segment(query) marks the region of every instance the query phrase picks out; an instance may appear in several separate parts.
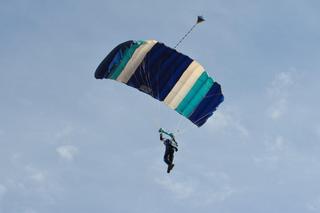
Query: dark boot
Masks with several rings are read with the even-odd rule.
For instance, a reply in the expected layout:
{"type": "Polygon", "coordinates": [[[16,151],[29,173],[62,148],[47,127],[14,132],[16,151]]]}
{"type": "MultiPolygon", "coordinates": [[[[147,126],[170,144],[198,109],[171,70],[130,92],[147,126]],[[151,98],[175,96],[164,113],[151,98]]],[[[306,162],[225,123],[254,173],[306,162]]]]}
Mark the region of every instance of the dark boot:
{"type": "Polygon", "coordinates": [[[172,170],[174,166],[174,164],[170,164],[172,165],[168,165],[167,172],[168,173],[170,173],[171,169],[172,170]]]}

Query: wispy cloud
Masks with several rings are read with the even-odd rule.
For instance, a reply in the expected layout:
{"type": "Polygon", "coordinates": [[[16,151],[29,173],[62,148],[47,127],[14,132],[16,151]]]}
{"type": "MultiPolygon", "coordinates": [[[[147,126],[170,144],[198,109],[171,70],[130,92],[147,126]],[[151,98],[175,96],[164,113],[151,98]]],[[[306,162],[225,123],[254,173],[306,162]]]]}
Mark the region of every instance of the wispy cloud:
{"type": "Polygon", "coordinates": [[[23,212],[24,213],[37,213],[37,211],[29,207],[28,207],[24,209],[23,212]]]}
{"type": "Polygon", "coordinates": [[[25,170],[29,173],[28,177],[33,181],[37,183],[43,183],[47,180],[46,173],[46,172],[35,168],[29,165],[25,167],[25,170]]]}
{"type": "Polygon", "coordinates": [[[56,132],[55,137],[57,138],[55,139],[60,139],[69,135],[74,131],[74,129],[72,125],[68,125],[64,126],[61,130],[60,128],[60,131],[56,132]]]}
{"type": "Polygon", "coordinates": [[[233,195],[237,191],[228,183],[230,179],[228,175],[222,172],[203,172],[203,171],[197,175],[199,177],[189,177],[191,178],[181,180],[169,177],[155,178],[155,182],[163,187],[170,192],[171,192],[174,197],[179,200],[188,200],[189,203],[195,206],[204,206],[225,201],[228,198],[233,195]]]}
{"type": "Polygon", "coordinates": [[[209,205],[213,203],[217,203],[222,202],[226,200],[231,196],[238,191],[235,188],[230,185],[231,177],[227,174],[225,172],[219,171],[203,171],[201,177],[204,181],[203,183],[199,184],[199,188],[197,194],[197,205],[209,205]]]}
{"type": "Polygon", "coordinates": [[[283,115],[286,113],[287,109],[287,100],[284,98],[282,98],[274,102],[270,108],[269,109],[269,115],[273,120],[277,120],[278,119],[283,115]]]}
{"type": "Polygon", "coordinates": [[[61,158],[65,160],[72,161],[74,159],[75,155],[79,154],[78,153],[78,151],[77,147],[69,145],[63,145],[65,146],[61,146],[56,149],[57,152],[61,158]]]}
{"type": "Polygon", "coordinates": [[[267,139],[264,143],[264,153],[259,156],[255,156],[254,155],[253,160],[255,164],[262,167],[263,168],[273,169],[277,168],[280,161],[287,157],[288,157],[290,150],[288,143],[288,142],[283,136],[279,135],[271,139],[267,139]]]}
{"type": "Polygon", "coordinates": [[[209,205],[213,203],[222,202],[224,201],[231,196],[237,191],[230,186],[228,185],[222,185],[222,186],[215,190],[212,190],[205,193],[201,195],[203,199],[200,201],[198,201],[198,205],[209,205]]]}
{"type": "MultiPolygon", "coordinates": [[[[31,164],[21,167],[21,171],[23,171],[19,176],[11,177],[6,180],[6,186],[8,191],[12,192],[15,196],[16,201],[14,207],[20,209],[20,212],[32,212],[30,206],[26,205],[25,201],[35,200],[39,203],[47,205],[51,205],[55,203],[57,198],[59,198],[63,189],[56,179],[51,174],[49,170],[40,169],[31,164]]],[[[0,186],[0,196],[1,194],[1,184],[0,186]]],[[[10,203],[10,208],[13,207],[10,203]]],[[[7,190],[5,188],[4,192],[7,190]]]]}
{"type": "Polygon", "coordinates": [[[194,186],[192,182],[184,181],[178,182],[180,181],[174,181],[172,178],[166,177],[162,178],[156,178],[155,181],[157,183],[164,187],[167,191],[168,190],[173,193],[176,198],[179,199],[184,199],[190,197],[191,195],[194,191],[194,186]]]}
{"type": "Polygon", "coordinates": [[[274,120],[276,120],[283,116],[287,112],[288,106],[288,101],[289,91],[292,86],[294,82],[292,72],[281,72],[276,74],[267,91],[272,103],[268,110],[268,113],[270,117],[274,120]]]}
{"type": "Polygon", "coordinates": [[[0,202],[1,202],[7,191],[7,189],[4,185],[0,184],[0,202]]]}
{"type": "Polygon", "coordinates": [[[36,172],[38,173],[34,173],[34,174],[30,176],[31,179],[37,182],[42,182],[46,180],[46,176],[45,173],[41,172],[36,172]]]}
{"type": "Polygon", "coordinates": [[[17,101],[17,103],[24,107],[31,107],[33,104],[32,100],[25,98],[18,98],[17,101]]]}
{"type": "Polygon", "coordinates": [[[306,204],[306,207],[309,211],[314,212],[319,212],[320,210],[320,196],[311,201],[306,204]]]}
{"type": "Polygon", "coordinates": [[[276,97],[282,97],[287,91],[288,87],[290,87],[294,82],[292,74],[292,72],[281,72],[276,74],[272,82],[271,81],[271,86],[268,91],[271,96],[276,97]]]}
{"type": "Polygon", "coordinates": [[[254,163],[259,166],[263,168],[272,169],[274,169],[276,166],[279,160],[279,156],[277,156],[273,154],[267,154],[269,155],[258,156],[254,156],[253,159],[254,163]]]}
{"type": "Polygon", "coordinates": [[[270,141],[268,140],[264,143],[266,147],[267,150],[272,152],[273,151],[285,151],[287,147],[287,143],[283,137],[283,136],[278,135],[280,136],[276,136],[275,139],[270,141]]]}
{"type": "Polygon", "coordinates": [[[320,139],[320,124],[315,127],[315,132],[318,138],[320,139]]]}
{"type": "Polygon", "coordinates": [[[240,119],[233,110],[229,109],[225,110],[227,111],[222,112],[221,110],[215,112],[214,119],[210,119],[208,122],[205,127],[209,129],[212,131],[221,132],[226,131],[230,132],[231,129],[236,131],[237,132],[242,136],[249,136],[250,133],[246,126],[242,123],[240,119]]]}

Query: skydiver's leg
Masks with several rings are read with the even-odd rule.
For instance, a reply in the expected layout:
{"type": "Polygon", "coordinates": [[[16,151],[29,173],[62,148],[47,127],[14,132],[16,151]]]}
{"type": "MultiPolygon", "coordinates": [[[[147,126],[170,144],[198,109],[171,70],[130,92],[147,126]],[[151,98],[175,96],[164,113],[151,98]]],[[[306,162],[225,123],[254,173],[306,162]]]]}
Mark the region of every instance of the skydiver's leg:
{"type": "Polygon", "coordinates": [[[173,163],[174,155],[174,151],[172,151],[169,156],[169,159],[171,163],[169,164],[171,165],[168,165],[167,173],[171,173],[169,172],[173,169],[174,165],[173,163]]]}
{"type": "Polygon", "coordinates": [[[166,158],[167,156],[166,161],[167,165],[168,165],[167,169],[167,173],[171,173],[170,172],[174,166],[173,161],[174,155],[174,151],[172,150],[168,152],[166,158]]]}
{"type": "Polygon", "coordinates": [[[170,152],[168,157],[171,165],[172,164],[173,164],[174,155],[174,151],[170,152]]]}
{"type": "Polygon", "coordinates": [[[170,152],[167,150],[166,149],[164,156],[164,161],[168,166],[171,165],[172,162],[170,156],[170,152]]]}

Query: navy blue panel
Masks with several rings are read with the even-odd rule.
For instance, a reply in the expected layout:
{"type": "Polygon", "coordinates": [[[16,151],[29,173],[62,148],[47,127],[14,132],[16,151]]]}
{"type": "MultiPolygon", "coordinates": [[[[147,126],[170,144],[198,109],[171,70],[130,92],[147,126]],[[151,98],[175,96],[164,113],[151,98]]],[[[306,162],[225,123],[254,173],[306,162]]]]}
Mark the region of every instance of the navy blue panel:
{"type": "MultiPolygon", "coordinates": [[[[165,70],[163,69],[163,65],[167,63],[170,63],[170,61],[173,61],[169,59],[174,55],[175,55],[175,52],[173,49],[166,47],[166,49],[160,56],[159,54],[156,61],[152,63],[149,62],[149,58],[153,58],[154,52],[154,51],[150,52],[150,53],[146,59],[146,62],[149,66],[150,70],[156,78],[155,79],[159,78],[160,76],[162,77],[165,70]]],[[[156,51],[158,50],[154,50],[156,51]]]]}
{"type": "Polygon", "coordinates": [[[223,102],[224,98],[221,91],[221,86],[217,83],[215,81],[211,88],[208,92],[205,98],[201,101],[199,105],[189,118],[189,120],[190,120],[199,127],[202,126],[213,113],[215,111],[219,104],[223,102]]]}
{"type": "Polygon", "coordinates": [[[174,62],[176,62],[179,58],[180,56],[181,55],[176,52],[177,51],[171,50],[169,55],[164,59],[166,60],[162,60],[162,63],[158,64],[157,65],[152,67],[151,72],[155,73],[154,74],[154,81],[152,82],[154,86],[154,88],[157,94],[157,99],[160,100],[160,94],[165,84],[165,80],[164,77],[170,68],[170,67],[174,66],[174,62]]]}
{"type": "Polygon", "coordinates": [[[163,85],[160,85],[160,99],[162,102],[172,89],[183,73],[188,67],[192,62],[193,60],[186,56],[181,54],[174,65],[168,68],[165,76],[163,79],[163,85]]]}
{"type": "Polygon", "coordinates": [[[102,79],[108,76],[109,74],[109,69],[108,69],[110,64],[119,51],[123,51],[131,46],[133,42],[132,40],[125,42],[120,44],[111,51],[100,64],[96,70],[95,73],[95,78],[98,79],[102,79]]]}
{"type": "Polygon", "coordinates": [[[165,98],[174,86],[184,72],[193,60],[171,48],[167,47],[161,43],[157,43],[147,54],[142,62],[135,72],[131,77],[127,83],[128,85],[136,88],[148,94],[161,101],[165,98]]]}
{"type": "Polygon", "coordinates": [[[167,54],[168,50],[169,51],[171,50],[163,44],[158,42],[158,43],[155,44],[147,54],[145,58],[148,60],[148,63],[150,66],[158,62],[160,57],[165,54],[167,54]]]}
{"type": "Polygon", "coordinates": [[[173,50],[160,43],[156,43],[152,48],[147,54],[142,62],[138,67],[127,83],[127,85],[134,87],[141,90],[142,87],[143,92],[147,93],[155,98],[157,98],[158,94],[158,89],[159,75],[161,75],[162,69],[160,69],[160,64],[168,58],[172,54],[173,50]],[[147,90],[149,91],[145,91],[146,87],[148,87],[147,90]]]}
{"type": "Polygon", "coordinates": [[[149,92],[144,91],[160,101],[159,96],[161,92],[166,85],[172,74],[186,58],[187,57],[171,48],[167,47],[161,43],[157,43],[147,54],[142,62],[135,72],[131,77],[127,83],[128,85],[136,88],[141,90],[145,90],[147,85],[149,92]]]}
{"type": "Polygon", "coordinates": [[[161,43],[156,43],[153,47],[147,54],[144,59],[135,72],[131,77],[127,83],[127,85],[134,87],[148,94],[161,101],[166,97],[171,90],[192,61],[190,58],[178,52],[174,49],[167,47],[161,43]]]}
{"type": "Polygon", "coordinates": [[[159,97],[160,88],[160,84],[163,80],[163,75],[166,71],[166,70],[162,68],[162,65],[168,61],[170,61],[170,58],[175,54],[175,50],[171,49],[160,43],[159,47],[163,48],[165,48],[166,49],[160,53],[162,54],[158,54],[159,50],[157,50],[157,47],[153,48],[151,52],[147,55],[145,62],[145,64],[148,69],[147,69],[150,74],[151,77],[152,75],[151,82],[152,88],[154,92],[155,96],[153,96],[159,100],[158,95],[159,97]],[[158,55],[157,56],[156,60],[152,60],[154,57],[154,55],[158,55]]]}

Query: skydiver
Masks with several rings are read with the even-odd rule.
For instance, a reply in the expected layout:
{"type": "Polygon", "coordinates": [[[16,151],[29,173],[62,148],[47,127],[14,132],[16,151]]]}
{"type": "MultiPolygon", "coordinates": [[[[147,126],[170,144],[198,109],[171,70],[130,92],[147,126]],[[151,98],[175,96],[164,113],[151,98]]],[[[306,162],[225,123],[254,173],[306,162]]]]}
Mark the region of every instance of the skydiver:
{"type": "Polygon", "coordinates": [[[168,165],[167,172],[167,173],[171,173],[170,172],[174,166],[173,162],[174,156],[174,152],[177,152],[178,150],[178,145],[173,134],[165,132],[161,127],[159,130],[160,136],[160,140],[164,142],[165,147],[164,162],[168,165]],[[165,138],[163,137],[163,133],[171,137],[169,138],[171,139],[165,138]]]}

